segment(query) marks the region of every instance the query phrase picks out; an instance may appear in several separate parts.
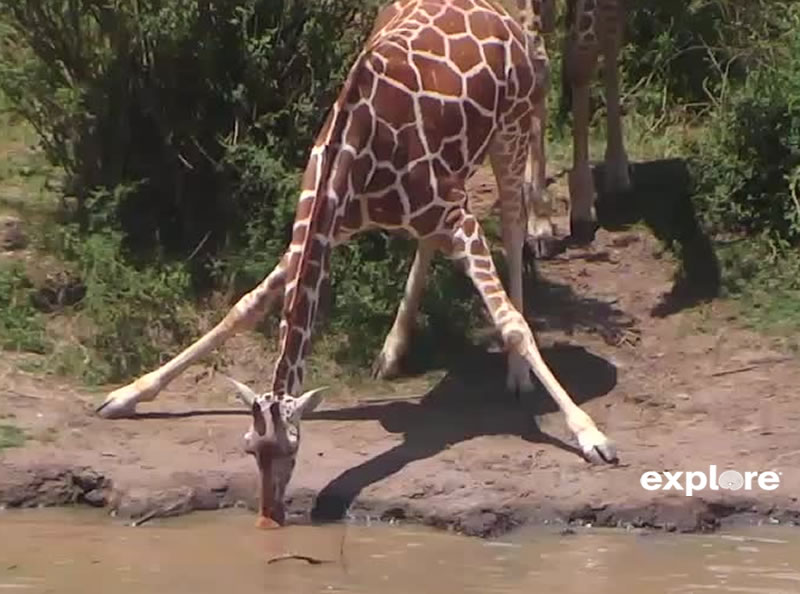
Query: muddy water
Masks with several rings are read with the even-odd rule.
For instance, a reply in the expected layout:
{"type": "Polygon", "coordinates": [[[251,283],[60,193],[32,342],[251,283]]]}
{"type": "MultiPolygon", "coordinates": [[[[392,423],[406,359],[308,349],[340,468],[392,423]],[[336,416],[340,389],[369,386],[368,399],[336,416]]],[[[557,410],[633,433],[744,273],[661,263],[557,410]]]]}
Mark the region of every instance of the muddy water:
{"type": "Polygon", "coordinates": [[[643,535],[596,531],[565,535],[537,529],[489,542],[415,528],[382,526],[364,527],[294,527],[270,534],[253,529],[251,515],[237,512],[197,514],[131,528],[94,512],[37,511],[0,512],[0,594],[5,591],[98,594],[168,593],[173,594],[238,594],[284,592],[292,594],[342,592],[362,594],[483,593],[628,594],[716,592],[771,594],[800,594],[800,530],[761,530],[730,535],[643,535]],[[333,562],[316,565],[293,559],[267,564],[271,557],[292,552],[333,562]]]}

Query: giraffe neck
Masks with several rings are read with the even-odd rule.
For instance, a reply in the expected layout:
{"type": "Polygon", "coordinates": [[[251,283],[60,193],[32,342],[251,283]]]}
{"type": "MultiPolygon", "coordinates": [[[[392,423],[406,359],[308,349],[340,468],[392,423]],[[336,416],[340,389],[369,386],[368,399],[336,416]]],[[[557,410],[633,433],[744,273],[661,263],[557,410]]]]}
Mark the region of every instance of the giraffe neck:
{"type": "Polygon", "coordinates": [[[555,27],[554,0],[516,0],[519,22],[523,29],[529,32],[540,33],[551,33],[555,27]]]}
{"type": "Polygon", "coordinates": [[[367,55],[363,54],[356,62],[313,147],[305,172],[293,226],[292,238],[286,259],[286,280],[279,343],[279,353],[273,374],[272,393],[275,397],[294,396],[302,390],[305,359],[310,352],[312,331],[321,295],[326,291],[330,281],[330,255],[337,232],[348,203],[352,197],[348,182],[353,160],[366,142],[367,131],[361,130],[352,116],[352,108],[358,100],[358,90],[353,77],[367,55]]]}
{"type": "MultiPolygon", "coordinates": [[[[599,0],[568,0],[567,19],[568,34],[580,45],[586,43],[593,45],[597,42],[597,13],[599,0]]],[[[607,2],[603,5],[616,7],[616,2],[607,2]]]]}

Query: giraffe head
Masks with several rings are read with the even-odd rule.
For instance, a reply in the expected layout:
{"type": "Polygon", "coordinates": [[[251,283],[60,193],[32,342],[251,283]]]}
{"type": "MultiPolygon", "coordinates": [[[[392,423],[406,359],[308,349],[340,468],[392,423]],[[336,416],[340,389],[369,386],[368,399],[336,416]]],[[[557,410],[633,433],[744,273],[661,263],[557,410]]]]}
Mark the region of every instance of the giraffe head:
{"type": "Polygon", "coordinates": [[[304,414],[312,411],[321,402],[323,387],[311,390],[296,398],[287,396],[275,399],[271,393],[258,394],[247,386],[230,378],[226,378],[236,387],[238,395],[251,412],[251,426],[244,436],[244,450],[255,458],[259,473],[259,514],[256,526],[263,528],[276,528],[285,523],[284,495],[293,471],[300,442],[300,422],[304,414]]]}

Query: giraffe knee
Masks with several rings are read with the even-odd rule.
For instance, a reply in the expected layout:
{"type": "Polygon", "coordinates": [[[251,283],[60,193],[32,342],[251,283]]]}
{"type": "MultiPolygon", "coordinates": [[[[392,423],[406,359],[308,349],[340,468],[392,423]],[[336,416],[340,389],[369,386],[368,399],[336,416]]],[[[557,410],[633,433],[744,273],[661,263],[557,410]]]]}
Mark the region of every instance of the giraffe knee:
{"type": "Polygon", "coordinates": [[[515,351],[523,354],[528,351],[530,345],[533,340],[532,334],[523,317],[520,313],[514,312],[505,322],[501,330],[501,334],[506,348],[510,351],[515,351]]]}
{"type": "Polygon", "coordinates": [[[235,332],[252,328],[257,324],[261,317],[261,299],[253,291],[246,294],[229,310],[224,319],[223,323],[235,332]]]}

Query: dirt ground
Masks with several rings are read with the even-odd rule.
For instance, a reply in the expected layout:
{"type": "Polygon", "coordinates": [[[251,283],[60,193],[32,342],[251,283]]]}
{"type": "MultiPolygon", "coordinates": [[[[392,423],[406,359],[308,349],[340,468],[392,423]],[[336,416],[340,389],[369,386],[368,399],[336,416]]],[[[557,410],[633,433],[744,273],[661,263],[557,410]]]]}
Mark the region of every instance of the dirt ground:
{"type": "MultiPolygon", "coordinates": [[[[406,519],[478,535],[495,535],[524,523],[589,523],[607,526],[639,526],[690,531],[711,529],[734,521],[800,523],[799,360],[775,346],[774,341],[741,328],[730,307],[719,300],[697,306],[674,276],[677,263],[666,254],[654,234],[665,235],[658,221],[684,219],[680,200],[662,201],[675,192],[674,180],[663,180],[634,197],[640,202],[636,225],[606,224],[590,248],[569,248],[553,260],[537,263],[537,277],[526,307],[548,363],[572,395],[618,445],[621,463],[613,467],[590,466],[579,455],[554,404],[542,390],[518,400],[504,391],[504,355],[471,348],[427,390],[425,377],[359,393],[334,393],[305,423],[300,458],[289,491],[292,522],[343,518],[406,519]],[[706,470],[713,463],[721,470],[780,472],[781,483],[777,491],[703,491],[691,497],[675,491],[645,491],[639,484],[643,471],[706,470]]],[[[120,516],[138,518],[255,503],[255,463],[239,449],[248,421],[224,381],[200,366],[189,370],[132,420],[106,421],[91,412],[105,394],[21,372],[9,356],[0,368],[0,419],[9,416],[32,437],[23,447],[0,450],[0,502],[8,507],[76,503],[104,506],[120,516]]],[[[271,365],[253,337],[232,340],[226,352],[237,360],[236,376],[263,386],[271,365]]],[[[704,263],[703,239],[684,225],[676,237],[684,243],[685,266],[699,278],[714,271],[704,263]]],[[[484,171],[471,183],[475,191],[493,191],[484,171]]],[[[637,189],[648,174],[641,166],[636,172],[637,189]]]]}

